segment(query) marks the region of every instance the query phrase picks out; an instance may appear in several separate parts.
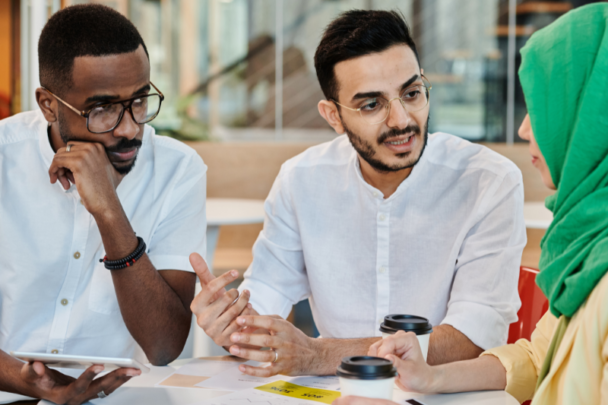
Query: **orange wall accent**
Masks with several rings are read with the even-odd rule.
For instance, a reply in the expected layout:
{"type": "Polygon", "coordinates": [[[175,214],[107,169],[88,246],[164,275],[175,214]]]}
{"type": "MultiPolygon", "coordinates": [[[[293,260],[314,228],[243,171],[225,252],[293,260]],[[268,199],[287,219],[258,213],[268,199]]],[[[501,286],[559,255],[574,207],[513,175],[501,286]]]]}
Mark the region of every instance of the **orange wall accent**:
{"type": "Polygon", "coordinates": [[[12,84],[12,69],[11,34],[11,28],[12,24],[11,17],[11,1],[0,1],[0,118],[8,117],[12,84]]]}

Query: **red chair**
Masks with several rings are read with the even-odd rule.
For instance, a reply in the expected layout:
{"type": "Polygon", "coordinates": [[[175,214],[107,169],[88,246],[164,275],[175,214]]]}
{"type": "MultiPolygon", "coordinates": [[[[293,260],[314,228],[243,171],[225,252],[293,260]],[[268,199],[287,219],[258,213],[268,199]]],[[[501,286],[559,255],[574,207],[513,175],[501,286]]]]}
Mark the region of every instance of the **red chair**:
{"type": "Polygon", "coordinates": [[[510,325],[507,343],[513,343],[522,338],[530,340],[536,325],[548,309],[548,300],[535,282],[536,275],[540,272],[538,270],[521,266],[520,269],[520,275],[518,287],[518,291],[522,304],[518,314],[518,320],[510,325]]]}

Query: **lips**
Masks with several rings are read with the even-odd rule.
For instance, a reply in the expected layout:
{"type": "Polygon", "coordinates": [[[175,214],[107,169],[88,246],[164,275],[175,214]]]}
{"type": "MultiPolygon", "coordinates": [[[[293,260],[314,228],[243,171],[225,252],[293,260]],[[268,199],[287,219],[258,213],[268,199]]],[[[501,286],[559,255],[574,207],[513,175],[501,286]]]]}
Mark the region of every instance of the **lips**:
{"type": "Polygon", "coordinates": [[[114,158],[111,160],[120,162],[121,161],[128,161],[133,159],[136,155],[138,151],[138,148],[129,148],[131,149],[127,149],[118,151],[109,152],[109,154],[114,158]]]}
{"type": "Polygon", "coordinates": [[[413,146],[415,142],[415,134],[407,134],[409,135],[404,135],[388,139],[382,144],[392,151],[396,153],[404,153],[412,150],[413,146]]]}

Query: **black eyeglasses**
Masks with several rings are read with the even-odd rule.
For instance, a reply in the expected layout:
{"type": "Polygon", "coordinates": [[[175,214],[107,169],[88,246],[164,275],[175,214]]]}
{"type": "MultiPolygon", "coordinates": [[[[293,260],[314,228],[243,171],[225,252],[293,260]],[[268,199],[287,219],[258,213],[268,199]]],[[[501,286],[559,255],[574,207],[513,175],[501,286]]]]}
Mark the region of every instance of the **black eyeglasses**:
{"type": "Polygon", "coordinates": [[[119,125],[124,115],[125,110],[129,110],[134,121],[138,124],[144,124],[153,120],[159,113],[164,96],[160,90],[150,81],[150,85],[159,93],[139,96],[125,100],[97,105],[91,109],[84,111],[80,111],[63,100],[45,88],[48,92],[73,111],[83,117],[87,119],[87,128],[91,133],[100,134],[112,131],[119,125]]]}

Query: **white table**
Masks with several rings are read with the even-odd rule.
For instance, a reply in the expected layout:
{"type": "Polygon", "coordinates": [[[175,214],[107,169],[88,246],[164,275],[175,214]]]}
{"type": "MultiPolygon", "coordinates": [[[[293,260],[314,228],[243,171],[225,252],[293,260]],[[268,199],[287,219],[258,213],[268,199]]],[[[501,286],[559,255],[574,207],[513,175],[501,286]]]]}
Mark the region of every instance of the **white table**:
{"type": "Polygon", "coordinates": [[[553,219],[553,214],[545,207],[544,202],[525,202],[524,205],[524,217],[526,228],[537,229],[547,229],[551,223],[553,219]]]}
{"type": "MultiPolygon", "coordinates": [[[[224,395],[227,391],[216,391],[211,389],[189,388],[155,387],[154,385],[165,378],[174,371],[189,361],[185,359],[177,361],[166,367],[151,367],[151,372],[132,379],[105,399],[97,399],[90,402],[96,405],[130,405],[135,404],[158,405],[185,405],[224,395]]],[[[426,405],[518,405],[517,401],[510,395],[503,391],[484,391],[453,394],[428,395],[414,394],[416,399],[426,405]]],[[[394,400],[400,404],[405,405],[403,400],[412,396],[396,390],[394,400]]],[[[52,404],[42,401],[44,405],[52,404]]]]}
{"type": "MultiPolygon", "coordinates": [[[[224,225],[242,225],[260,223],[264,222],[264,201],[251,199],[230,199],[210,198],[206,200],[207,228],[206,234],[207,242],[207,255],[206,259],[208,267],[212,270],[214,255],[219,237],[220,227],[224,225]]],[[[182,354],[179,358],[202,357],[226,354],[225,350],[214,343],[196,324],[195,318],[193,317],[190,333],[182,354]]],[[[200,285],[197,278],[196,293],[200,292],[200,285]]]]}

